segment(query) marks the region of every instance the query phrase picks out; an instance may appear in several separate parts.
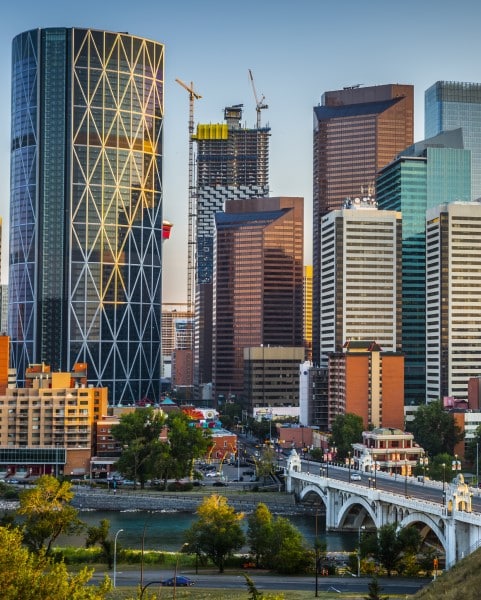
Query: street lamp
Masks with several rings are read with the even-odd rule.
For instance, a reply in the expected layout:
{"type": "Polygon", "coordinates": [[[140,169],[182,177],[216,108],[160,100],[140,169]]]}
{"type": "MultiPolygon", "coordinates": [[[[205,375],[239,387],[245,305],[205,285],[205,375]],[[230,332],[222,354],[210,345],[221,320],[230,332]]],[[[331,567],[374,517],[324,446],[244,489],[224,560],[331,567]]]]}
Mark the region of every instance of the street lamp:
{"type": "Polygon", "coordinates": [[[408,463],[407,459],[404,460],[405,466],[405,497],[409,496],[408,495],[408,463]]]}
{"type": "Polygon", "coordinates": [[[445,505],[445,499],[446,501],[445,494],[445,472],[446,464],[444,463],[442,463],[443,473],[443,505],[445,505]]]}
{"type": "Polygon", "coordinates": [[[423,485],[425,484],[426,470],[427,465],[429,464],[429,460],[428,457],[423,454],[422,454],[420,458],[420,463],[423,469],[423,485]]]}
{"type": "Polygon", "coordinates": [[[351,451],[349,451],[348,454],[348,459],[349,477],[349,482],[351,482],[351,451]]]}
{"type": "Polygon", "coordinates": [[[113,568],[113,586],[115,589],[116,585],[116,568],[117,548],[117,538],[120,533],[124,531],[123,529],[119,529],[116,533],[114,539],[114,547],[113,568]]]}
{"type": "Polygon", "coordinates": [[[357,573],[357,577],[360,578],[361,555],[361,529],[364,530],[366,526],[359,526],[358,531],[358,554],[357,559],[358,557],[357,573]]]}

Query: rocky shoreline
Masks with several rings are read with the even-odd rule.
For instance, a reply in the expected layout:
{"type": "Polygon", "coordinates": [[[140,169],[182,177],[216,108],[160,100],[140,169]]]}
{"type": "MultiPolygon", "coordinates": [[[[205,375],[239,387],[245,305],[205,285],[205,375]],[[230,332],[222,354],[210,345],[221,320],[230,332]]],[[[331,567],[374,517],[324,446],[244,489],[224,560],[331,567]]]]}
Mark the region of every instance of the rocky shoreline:
{"type": "MultiPolygon", "coordinates": [[[[187,492],[182,494],[176,493],[167,493],[143,491],[123,491],[116,493],[100,490],[75,490],[75,494],[72,504],[76,508],[84,510],[110,510],[114,511],[137,510],[174,510],[186,512],[194,512],[208,494],[203,493],[187,492]]],[[[222,492],[220,494],[226,496],[230,505],[237,511],[248,513],[253,512],[259,503],[265,503],[273,514],[301,514],[306,512],[306,508],[296,503],[294,495],[279,493],[246,493],[242,492],[229,494],[222,492]]]]}

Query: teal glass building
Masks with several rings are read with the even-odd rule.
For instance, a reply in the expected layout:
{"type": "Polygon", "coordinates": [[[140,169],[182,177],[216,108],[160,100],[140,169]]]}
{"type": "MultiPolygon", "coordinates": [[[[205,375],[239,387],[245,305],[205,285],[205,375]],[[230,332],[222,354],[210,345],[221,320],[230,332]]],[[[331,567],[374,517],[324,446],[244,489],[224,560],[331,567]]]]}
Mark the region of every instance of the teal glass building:
{"type": "Polygon", "coordinates": [[[70,371],[75,362],[87,363],[89,381],[95,386],[109,386],[109,401],[117,404],[158,396],[160,377],[161,263],[162,225],[162,152],[164,45],[124,33],[74,28],[49,28],[26,31],[13,39],[12,56],[11,204],[10,215],[9,300],[9,334],[11,338],[13,363],[21,382],[28,364],[46,362],[54,370],[70,371]]]}
{"type": "Polygon", "coordinates": [[[464,145],[465,149],[471,150],[472,164],[472,199],[481,198],[481,83],[438,81],[425,91],[425,137],[429,138],[443,132],[462,127],[464,145]]]}
{"type": "Polygon", "coordinates": [[[471,196],[471,152],[463,148],[462,131],[458,129],[412,145],[400,154],[393,162],[380,171],[376,184],[378,205],[380,209],[401,211],[403,219],[402,248],[402,350],[405,356],[405,405],[412,407],[426,402],[426,244],[425,240],[426,210],[442,203],[448,203],[458,200],[469,200],[471,196]]]}

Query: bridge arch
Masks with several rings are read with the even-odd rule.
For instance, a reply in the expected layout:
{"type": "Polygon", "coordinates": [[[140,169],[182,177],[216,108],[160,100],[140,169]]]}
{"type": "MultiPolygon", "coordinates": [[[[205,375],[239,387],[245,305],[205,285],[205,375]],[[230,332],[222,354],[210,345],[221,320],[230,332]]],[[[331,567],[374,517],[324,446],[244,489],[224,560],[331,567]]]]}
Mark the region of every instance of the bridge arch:
{"type": "Polygon", "coordinates": [[[316,485],[308,485],[303,488],[300,494],[299,499],[302,503],[306,498],[307,496],[312,494],[319,497],[322,501],[326,509],[328,505],[328,496],[326,491],[316,485]]]}
{"type": "Polygon", "coordinates": [[[412,512],[403,519],[398,523],[398,528],[403,528],[416,523],[421,523],[428,527],[435,535],[438,539],[442,546],[446,554],[447,551],[447,544],[445,534],[437,522],[431,517],[425,514],[418,512],[412,512]]]}
{"type": "Polygon", "coordinates": [[[375,527],[378,528],[378,521],[375,508],[366,500],[362,497],[356,495],[352,496],[348,496],[344,497],[342,504],[337,517],[336,528],[340,529],[346,526],[346,522],[349,514],[354,506],[360,506],[364,511],[363,515],[359,518],[353,524],[355,528],[360,527],[366,515],[371,519],[375,527]]]}

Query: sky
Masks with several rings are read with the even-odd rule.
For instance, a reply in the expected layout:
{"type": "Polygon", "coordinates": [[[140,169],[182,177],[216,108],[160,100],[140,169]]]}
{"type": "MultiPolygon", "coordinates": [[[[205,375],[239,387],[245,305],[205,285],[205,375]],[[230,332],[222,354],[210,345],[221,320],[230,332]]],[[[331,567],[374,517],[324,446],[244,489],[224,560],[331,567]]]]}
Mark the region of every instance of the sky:
{"type": "Polygon", "coordinates": [[[424,91],[438,80],[481,82],[481,3],[477,0],[405,0],[398,2],[387,0],[343,0],[339,3],[328,0],[243,0],[238,2],[214,0],[81,0],[24,0],[3,3],[0,25],[0,212],[3,222],[2,265],[1,283],[8,283],[8,232],[9,210],[11,43],[14,36],[29,29],[49,27],[86,27],[126,32],[165,44],[164,173],[163,216],[174,224],[170,240],[163,244],[163,301],[172,303],[185,302],[187,285],[188,181],[188,137],[189,103],[188,94],[176,81],[176,77],[193,86],[202,98],[195,102],[195,123],[222,123],[224,106],[244,104],[243,124],[254,128],[256,121],[255,101],[249,75],[252,70],[258,98],[264,96],[269,108],[262,111],[262,124],[271,126],[270,151],[270,194],[274,196],[302,196],[305,200],[305,264],[312,264],[312,158],[313,108],[320,103],[323,92],[353,85],[412,84],[415,91],[415,142],[424,138],[424,91]]]}

